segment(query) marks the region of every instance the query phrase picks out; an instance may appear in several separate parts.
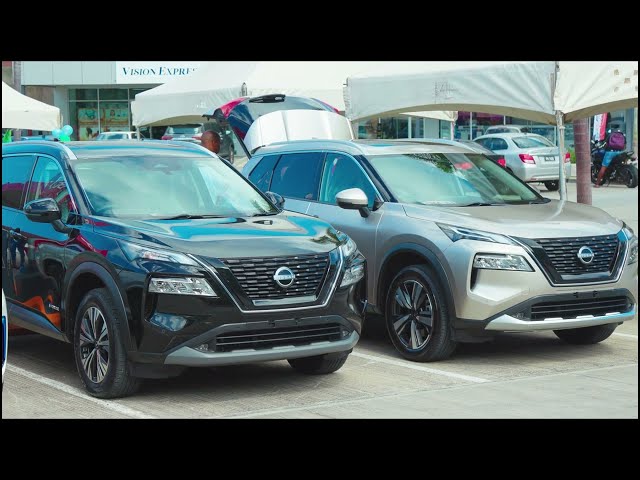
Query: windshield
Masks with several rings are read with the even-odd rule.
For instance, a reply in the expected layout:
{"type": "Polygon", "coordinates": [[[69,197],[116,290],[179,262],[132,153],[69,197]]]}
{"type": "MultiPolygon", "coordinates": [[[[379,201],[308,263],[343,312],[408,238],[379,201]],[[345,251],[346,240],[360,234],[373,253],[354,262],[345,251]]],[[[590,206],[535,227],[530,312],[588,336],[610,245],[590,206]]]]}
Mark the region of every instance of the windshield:
{"type": "Polygon", "coordinates": [[[513,137],[512,140],[518,148],[522,149],[529,148],[552,147],[554,146],[549,140],[544,137],[540,136],[530,136],[524,137],[513,137]]]}
{"type": "Polygon", "coordinates": [[[478,205],[542,203],[547,201],[525,184],[482,154],[442,153],[418,153],[412,154],[378,155],[367,157],[380,175],[398,201],[402,203],[428,205],[467,206],[478,205]]]}
{"type": "Polygon", "coordinates": [[[168,134],[189,134],[194,135],[202,132],[202,126],[198,125],[182,125],[178,126],[172,126],[168,127],[165,133],[168,134]]]}
{"type": "Polygon", "coordinates": [[[124,218],[167,218],[184,215],[198,216],[243,217],[277,213],[276,209],[263,197],[236,171],[224,161],[210,157],[162,156],[158,155],[126,156],[116,156],[73,160],[73,168],[89,200],[92,213],[101,216],[124,218]]]}

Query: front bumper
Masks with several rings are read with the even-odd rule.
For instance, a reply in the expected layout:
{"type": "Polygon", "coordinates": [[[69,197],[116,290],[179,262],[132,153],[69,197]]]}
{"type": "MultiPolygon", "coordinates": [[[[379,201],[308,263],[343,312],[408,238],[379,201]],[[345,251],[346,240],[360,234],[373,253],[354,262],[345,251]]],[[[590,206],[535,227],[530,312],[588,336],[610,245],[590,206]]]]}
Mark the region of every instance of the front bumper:
{"type": "MultiPolygon", "coordinates": [[[[537,164],[522,164],[517,167],[519,168],[514,168],[514,173],[521,179],[526,182],[532,182],[557,181],[559,178],[559,167],[556,163],[553,168],[542,168],[537,164]]],[[[571,176],[571,163],[565,163],[565,169],[566,179],[571,176]]]]}
{"type": "MultiPolygon", "coordinates": [[[[462,240],[454,243],[444,251],[443,263],[448,269],[447,273],[453,296],[456,316],[466,326],[484,329],[488,321],[504,314],[509,314],[513,308],[533,299],[545,297],[552,299],[565,295],[571,298],[588,298],[595,293],[605,298],[611,291],[620,291],[622,296],[628,294],[631,304],[638,304],[638,264],[625,265],[619,277],[615,280],[598,283],[572,284],[553,286],[532,256],[520,245],[509,245],[468,240],[462,240]],[[494,254],[510,254],[523,256],[532,268],[533,272],[497,270],[474,270],[472,267],[474,256],[479,253],[494,254]]],[[[498,327],[498,321],[492,328],[498,327]]],[[[584,310],[585,315],[590,313],[584,310]]]]}
{"type": "Polygon", "coordinates": [[[195,367],[231,365],[249,363],[309,357],[326,354],[350,351],[356,344],[360,338],[357,331],[353,331],[342,340],[332,341],[327,341],[298,346],[288,345],[266,349],[250,349],[227,352],[219,352],[201,351],[191,347],[185,346],[179,348],[168,355],[165,360],[165,365],[174,365],[195,367]]]}
{"type": "Polygon", "coordinates": [[[521,320],[509,315],[502,315],[488,323],[485,329],[491,331],[514,332],[519,332],[549,330],[557,330],[590,327],[593,326],[616,323],[617,324],[634,319],[637,313],[637,307],[633,310],[626,313],[613,313],[608,315],[598,316],[587,316],[579,318],[572,318],[568,319],[560,318],[551,318],[541,321],[521,320]]]}

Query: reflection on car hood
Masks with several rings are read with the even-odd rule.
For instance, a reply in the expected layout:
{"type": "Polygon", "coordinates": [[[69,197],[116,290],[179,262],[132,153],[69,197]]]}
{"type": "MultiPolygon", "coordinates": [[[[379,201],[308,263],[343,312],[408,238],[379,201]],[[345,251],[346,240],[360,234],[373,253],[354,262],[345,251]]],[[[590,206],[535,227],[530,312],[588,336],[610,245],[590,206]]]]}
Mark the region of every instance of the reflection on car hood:
{"type": "Polygon", "coordinates": [[[217,258],[252,257],[267,257],[287,255],[300,255],[327,252],[339,246],[335,230],[327,223],[312,217],[291,212],[283,212],[283,214],[250,218],[224,218],[169,220],[132,220],[101,217],[94,220],[95,231],[135,243],[150,242],[160,249],[169,248],[176,251],[217,258]]]}
{"type": "Polygon", "coordinates": [[[552,200],[544,204],[491,206],[457,207],[403,205],[407,216],[447,224],[523,238],[551,238],[605,235],[618,233],[622,227],[622,222],[614,218],[599,208],[576,203],[552,200]]]}

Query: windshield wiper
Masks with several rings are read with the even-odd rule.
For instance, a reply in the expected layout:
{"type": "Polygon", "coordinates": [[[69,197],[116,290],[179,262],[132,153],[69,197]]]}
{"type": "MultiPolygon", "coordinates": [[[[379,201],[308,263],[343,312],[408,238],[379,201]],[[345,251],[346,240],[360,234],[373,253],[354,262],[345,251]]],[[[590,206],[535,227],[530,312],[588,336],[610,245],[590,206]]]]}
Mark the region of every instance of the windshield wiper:
{"type": "Polygon", "coordinates": [[[463,205],[460,206],[464,207],[481,206],[498,206],[507,205],[504,203],[494,203],[478,202],[474,202],[472,203],[467,204],[463,205]]]}
{"type": "Polygon", "coordinates": [[[272,212],[270,213],[258,213],[250,215],[249,217],[253,217],[270,216],[276,215],[279,213],[277,212],[272,212]]]}
{"type": "Polygon", "coordinates": [[[226,218],[229,216],[223,215],[208,215],[188,214],[180,214],[175,216],[169,217],[160,218],[156,218],[156,220],[172,220],[189,219],[193,219],[216,218],[226,218]]]}

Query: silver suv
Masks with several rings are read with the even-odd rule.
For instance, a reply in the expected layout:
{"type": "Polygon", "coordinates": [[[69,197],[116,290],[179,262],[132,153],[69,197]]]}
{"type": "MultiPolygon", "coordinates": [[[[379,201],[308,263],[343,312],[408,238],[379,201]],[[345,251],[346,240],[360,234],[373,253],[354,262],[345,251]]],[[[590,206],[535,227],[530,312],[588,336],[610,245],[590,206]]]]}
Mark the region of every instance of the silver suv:
{"type": "Polygon", "coordinates": [[[263,191],[272,191],[286,198],[286,209],[322,218],[352,237],[368,260],[367,285],[370,312],[382,314],[394,345],[403,356],[414,361],[433,361],[449,357],[458,342],[487,340],[496,332],[552,330],[564,341],[575,344],[593,344],[607,339],[621,322],[633,319],[637,312],[638,239],[629,227],[598,208],[548,199],[486,157],[461,146],[388,141],[302,140],[284,142],[250,149],[254,154],[242,172],[263,191]]]}

